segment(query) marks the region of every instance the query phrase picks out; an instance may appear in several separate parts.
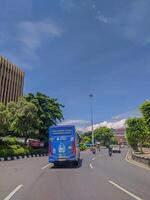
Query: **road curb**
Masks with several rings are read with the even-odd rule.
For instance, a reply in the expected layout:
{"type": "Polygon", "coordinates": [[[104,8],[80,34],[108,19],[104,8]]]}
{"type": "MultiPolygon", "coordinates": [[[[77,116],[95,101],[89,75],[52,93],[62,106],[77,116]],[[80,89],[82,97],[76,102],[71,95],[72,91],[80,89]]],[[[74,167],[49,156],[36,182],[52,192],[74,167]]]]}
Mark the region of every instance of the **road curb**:
{"type": "Polygon", "coordinates": [[[146,165],[150,168],[150,158],[143,156],[141,156],[134,153],[136,152],[131,152],[132,159],[138,162],[142,163],[146,165]]]}
{"type": "Polygon", "coordinates": [[[149,171],[150,169],[150,167],[147,165],[141,162],[137,161],[132,158],[132,153],[131,149],[129,150],[128,151],[125,158],[126,161],[131,164],[144,169],[149,171]]]}
{"type": "Polygon", "coordinates": [[[31,154],[19,156],[14,156],[4,157],[0,157],[0,162],[3,161],[8,161],[17,160],[30,158],[37,157],[41,157],[48,156],[48,153],[43,153],[41,154],[31,154]]]}

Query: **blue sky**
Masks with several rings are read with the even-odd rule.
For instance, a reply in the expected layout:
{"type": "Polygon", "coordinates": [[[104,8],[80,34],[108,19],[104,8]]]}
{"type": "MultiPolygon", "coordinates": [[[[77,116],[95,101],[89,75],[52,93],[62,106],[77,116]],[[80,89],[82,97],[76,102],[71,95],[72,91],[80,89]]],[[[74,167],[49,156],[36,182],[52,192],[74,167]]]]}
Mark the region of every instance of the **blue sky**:
{"type": "Polygon", "coordinates": [[[43,0],[45,1],[37,0],[0,0],[1,9],[0,16],[0,54],[6,57],[25,71],[26,75],[24,93],[40,91],[52,97],[55,97],[65,105],[64,112],[65,119],[83,123],[90,120],[90,112],[88,95],[92,92],[94,95],[93,101],[94,107],[94,123],[111,119],[117,116],[121,116],[125,113],[132,113],[137,112],[136,108],[145,100],[149,98],[150,82],[150,0],[128,0],[124,1],[116,0],[43,0]]]}

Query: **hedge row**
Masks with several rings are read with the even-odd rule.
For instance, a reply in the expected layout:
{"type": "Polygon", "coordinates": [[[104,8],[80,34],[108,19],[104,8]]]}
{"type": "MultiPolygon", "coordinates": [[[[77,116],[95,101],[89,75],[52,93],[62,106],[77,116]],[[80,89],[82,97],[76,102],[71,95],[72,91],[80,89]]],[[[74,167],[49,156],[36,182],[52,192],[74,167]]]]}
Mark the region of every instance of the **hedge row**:
{"type": "Polygon", "coordinates": [[[20,145],[10,145],[8,148],[5,146],[4,145],[2,149],[0,149],[0,157],[7,157],[16,156],[20,156],[25,155],[30,153],[30,149],[21,147],[20,145]]]}
{"type": "Polygon", "coordinates": [[[17,141],[16,137],[9,136],[7,137],[6,137],[0,140],[0,157],[4,157],[4,158],[8,157],[17,156],[22,156],[32,154],[41,154],[46,153],[49,151],[46,149],[42,149],[44,148],[38,149],[33,149],[30,147],[25,146],[24,144],[17,141]]]}

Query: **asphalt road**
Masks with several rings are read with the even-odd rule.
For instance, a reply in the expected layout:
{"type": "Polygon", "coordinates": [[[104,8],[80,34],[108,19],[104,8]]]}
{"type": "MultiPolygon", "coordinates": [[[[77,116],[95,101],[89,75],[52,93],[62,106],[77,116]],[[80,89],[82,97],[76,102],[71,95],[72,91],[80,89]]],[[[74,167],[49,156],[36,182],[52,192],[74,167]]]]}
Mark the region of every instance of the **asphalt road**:
{"type": "Polygon", "coordinates": [[[107,150],[102,150],[101,152],[97,152],[95,156],[88,151],[81,153],[82,161],[79,167],[75,168],[72,166],[63,166],[56,168],[47,165],[47,157],[29,158],[21,160],[1,162],[0,165],[0,200],[73,200],[135,200],[133,199],[142,200],[150,200],[150,171],[135,166],[125,161],[125,157],[127,150],[123,150],[122,154],[115,154],[111,157],[108,156],[107,150]]]}

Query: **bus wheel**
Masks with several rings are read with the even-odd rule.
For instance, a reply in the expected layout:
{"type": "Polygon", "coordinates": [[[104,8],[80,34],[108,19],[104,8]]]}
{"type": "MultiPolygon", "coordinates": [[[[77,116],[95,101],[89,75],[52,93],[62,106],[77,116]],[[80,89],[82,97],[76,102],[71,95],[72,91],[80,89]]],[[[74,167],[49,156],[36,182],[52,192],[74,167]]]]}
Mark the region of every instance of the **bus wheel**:
{"type": "Polygon", "coordinates": [[[75,167],[78,167],[79,165],[79,161],[74,161],[73,163],[75,167]]]}
{"type": "Polygon", "coordinates": [[[55,162],[54,165],[55,169],[56,168],[60,166],[60,163],[59,162],[55,162]]]}

